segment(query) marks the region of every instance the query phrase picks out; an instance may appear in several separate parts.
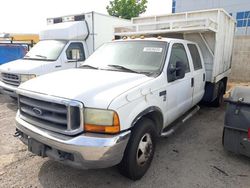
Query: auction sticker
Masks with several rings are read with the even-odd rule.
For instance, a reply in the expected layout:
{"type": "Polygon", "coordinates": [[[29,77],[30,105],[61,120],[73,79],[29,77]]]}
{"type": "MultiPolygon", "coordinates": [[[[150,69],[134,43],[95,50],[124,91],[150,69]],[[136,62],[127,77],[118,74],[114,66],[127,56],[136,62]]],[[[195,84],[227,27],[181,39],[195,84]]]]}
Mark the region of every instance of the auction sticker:
{"type": "Polygon", "coordinates": [[[143,52],[152,52],[161,53],[163,49],[162,48],[154,47],[144,47],[143,52]]]}

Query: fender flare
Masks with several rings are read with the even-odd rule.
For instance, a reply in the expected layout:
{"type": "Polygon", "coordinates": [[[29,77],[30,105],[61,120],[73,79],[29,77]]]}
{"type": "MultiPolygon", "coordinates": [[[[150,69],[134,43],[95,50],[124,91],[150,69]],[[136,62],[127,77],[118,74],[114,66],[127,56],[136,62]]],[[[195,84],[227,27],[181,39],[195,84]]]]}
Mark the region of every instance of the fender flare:
{"type": "Polygon", "coordinates": [[[153,121],[158,124],[156,126],[157,130],[157,134],[158,133],[160,134],[163,124],[163,114],[160,108],[155,106],[150,106],[152,107],[149,107],[144,110],[137,115],[134,119],[131,124],[131,128],[133,128],[138,121],[143,117],[144,117],[149,114],[155,112],[160,115],[160,120],[159,118],[158,122],[153,121]]]}

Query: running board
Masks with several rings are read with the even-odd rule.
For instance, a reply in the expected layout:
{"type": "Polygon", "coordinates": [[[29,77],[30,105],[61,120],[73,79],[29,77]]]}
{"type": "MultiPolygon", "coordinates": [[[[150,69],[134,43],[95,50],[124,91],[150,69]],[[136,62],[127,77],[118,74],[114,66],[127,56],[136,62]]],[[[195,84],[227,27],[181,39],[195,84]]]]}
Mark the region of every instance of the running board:
{"type": "Polygon", "coordinates": [[[200,107],[197,105],[195,106],[191,109],[178,119],[171,124],[173,125],[168,125],[170,126],[166,127],[166,131],[163,130],[162,135],[161,133],[161,137],[167,137],[173,134],[179,127],[181,125],[184,123],[199,111],[200,107]]]}

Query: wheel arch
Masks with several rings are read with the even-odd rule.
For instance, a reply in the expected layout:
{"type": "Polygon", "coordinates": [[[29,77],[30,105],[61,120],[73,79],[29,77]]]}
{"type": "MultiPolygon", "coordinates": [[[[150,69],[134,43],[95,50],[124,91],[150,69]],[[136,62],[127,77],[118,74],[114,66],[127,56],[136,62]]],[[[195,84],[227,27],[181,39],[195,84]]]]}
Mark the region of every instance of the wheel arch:
{"type": "Polygon", "coordinates": [[[223,77],[225,78],[221,79],[220,83],[221,81],[224,85],[223,92],[225,94],[226,93],[226,89],[228,80],[228,77],[223,77]]]}
{"type": "Polygon", "coordinates": [[[162,134],[161,133],[162,127],[163,129],[163,123],[164,119],[163,118],[163,114],[160,108],[159,108],[155,106],[150,106],[152,107],[149,107],[141,112],[136,116],[132,122],[131,126],[132,130],[133,128],[136,124],[137,122],[143,118],[147,118],[151,120],[155,123],[156,127],[155,126],[157,134],[158,135],[162,134]]]}

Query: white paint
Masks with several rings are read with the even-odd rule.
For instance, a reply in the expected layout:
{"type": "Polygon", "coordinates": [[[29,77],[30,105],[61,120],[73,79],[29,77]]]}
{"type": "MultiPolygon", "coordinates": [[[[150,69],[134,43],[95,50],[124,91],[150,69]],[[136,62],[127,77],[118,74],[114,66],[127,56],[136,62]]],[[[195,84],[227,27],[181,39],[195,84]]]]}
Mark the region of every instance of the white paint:
{"type": "MultiPolygon", "coordinates": [[[[140,74],[128,73],[112,71],[97,70],[85,69],[70,69],[68,70],[60,71],[42,76],[24,83],[19,88],[43,94],[81,101],[83,102],[85,107],[94,107],[103,109],[107,109],[112,100],[117,97],[122,93],[126,92],[132,88],[153,79],[144,75],[140,74]]],[[[135,100],[132,97],[129,101],[135,100]]],[[[141,98],[140,94],[137,98],[141,98]]]]}
{"type": "Polygon", "coordinates": [[[55,24],[50,25],[46,26],[46,28],[40,32],[39,36],[40,40],[81,40],[85,40],[88,35],[88,30],[86,22],[80,21],[75,21],[73,22],[66,22],[55,24]]]}

